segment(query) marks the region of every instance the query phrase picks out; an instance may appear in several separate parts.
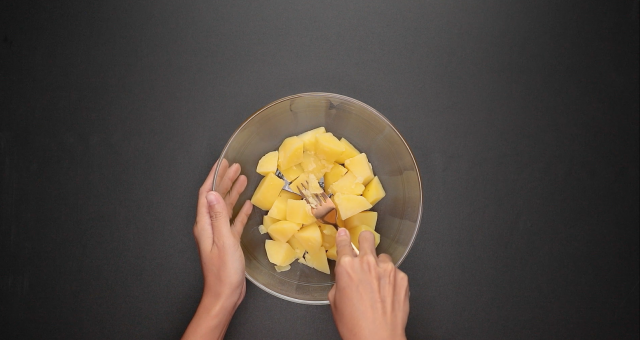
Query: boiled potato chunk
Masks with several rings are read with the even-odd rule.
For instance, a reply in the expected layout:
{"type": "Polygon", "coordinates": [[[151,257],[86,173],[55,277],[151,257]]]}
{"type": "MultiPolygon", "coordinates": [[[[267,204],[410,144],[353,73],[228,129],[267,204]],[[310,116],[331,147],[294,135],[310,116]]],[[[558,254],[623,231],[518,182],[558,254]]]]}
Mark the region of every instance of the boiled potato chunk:
{"type": "Polygon", "coordinates": [[[321,231],[322,235],[322,245],[325,249],[329,249],[335,245],[336,243],[336,237],[337,231],[335,227],[331,225],[327,224],[320,224],[319,227],[321,231]]]}
{"type": "Polygon", "coordinates": [[[345,147],[333,134],[329,133],[324,133],[316,135],[316,150],[315,152],[318,157],[327,161],[328,162],[332,162],[336,160],[344,151],[345,147]]]}
{"type": "Polygon", "coordinates": [[[315,269],[327,274],[330,274],[327,258],[326,251],[323,247],[320,247],[309,251],[305,256],[306,264],[310,266],[315,269]]]}
{"type": "Polygon", "coordinates": [[[365,153],[361,153],[356,156],[345,161],[345,167],[352,173],[356,176],[358,182],[366,185],[373,177],[373,172],[368,161],[368,159],[365,153]]]}
{"type": "Polygon", "coordinates": [[[316,167],[320,167],[321,165],[320,159],[314,154],[309,152],[304,152],[303,155],[303,159],[301,163],[300,164],[304,171],[306,172],[310,172],[316,168],[316,167]]]}
{"type": "Polygon", "coordinates": [[[329,191],[333,194],[341,193],[344,194],[357,195],[361,195],[366,187],[363,184],[359,183],[357,177],[351,172],[347,172],[344,176],[330,186],[329,191]]]}
{"type": "Polygon", "coordinates": [[[261,175],[265,176],[269,173],[275,173],[277,168],[278,158],[278,151],[273,151],[268,153],[259,160],[256,171],[261,175]]]}
{"type": "Polygon", "coordinates": [[[338,212],[336,208],[336,224],[341,228],[346,228],[346,226],[344,220],[340,215],[339,210],[338,212]]]}
{"type": "MultiPolygon", "coordinates": [[[[322,167],[317,167],[313,170],[307,173],[310,175],[314,175],[318,180],[321,178],[330,170],[331,166],[320,166],[322,167]]],[[[323,161],[322,161],[323,163],[325,162],[323,161]]]]}
{"type": "Polygon", "coordinates": [[[296,254],[299,259],[303,258],[304,252],[305,254],[305,249],[301,242],[296,238],[295,237],[291,237],[287,242],[295,250],[296,254]]]}
{"type": "Polygon", "coordinates": [[[338,163],[344,164],[346,160],[352,158],[356,156],[361,153],[355,148],[355,147],[344,138],[341,138],[340,142],[342,143],[345,148],[345,150],[336,160],[337,164],[338,163]]]}
{"type": "Polygon", "coordinates": [[[366,230],[367,230],[373,233],[375,241],[375,247],[377,247],[380,241],[380,235],[372,229],[366,225],[362,225],[351,229],[348,229],[350,235],[351,241],[356,247],[356,248],[360,249],[359,244],[359,237],[360,233],[366,230]]]}
{"type": "Polygon", "coordinates": [[[339,213],[342,219],[346,219],[362,211],[370,209],[372,206],[364,197],[360,196],[339,193],[334,196],[334,202],[339,213]]]}
{"type": "Polygon", "coordinates": [[[319,227],[316,223],[313,223],[304,227],[294,234],[294,238],[295,238],[304,246],[305,250],[309,251],[317,249],[322,246],[322,234],[319,227]]]}
{"type": "Polygon", "coordinates": [[[285,190],[281,190],[279,197],[286,197],[287,199],[300,200],[303,198],[299,195],[295,193],[285,190]]]}
{"type": "Polygon", "coordinates": [[[302,188],[301,189],[304,187],[300,184],[304,184],[306,185],[307,180],[308,182],[308,175],[307,173],[303,173],[295,180],[289,184],[290,189],[296,192],[299,192],[298,188],[302,188]]]}
{"type": "Polygon", "coordinates": [[[299,164],[298,164],[283,170],[280,167],[280,171],[288,182],[291,182],[295,180],[300,175],[304,172],[303,167],[299,164]]]}
{"type": "Polygon", "coordinates": [[[267,231],[271,238],[274,240],[282,242],[286,242],[300,229],[302,225],[300,224],[288,221],[280,221],[271,225],[267,231]]]}
{"type": "Polygon", "coordinates": [[[302,162],[303,158],[303,141],[296,136],[294,136],[285,139],[278,149],[278,165],[280,169],[286,169],[302,162]]]}
{"type": "Polygon", "coordinates": [[[309,173],[308,178],[308,183],[307,187],[310,193],[322,193],[323,191],[322,187],[320,187],[319,182],[315,175],[309,173]]]}
{"type": "Polygon", "coordinates": [[[278,220],[284,220],[286,219],[286,215],[287,203],[289,199],[290,198],[279,196],[274,203],[268,213],[267,216],[271,217],[278,220]]]}
{"type": "Polygon", "coordinates": [[[328,249],[326,253],[328,259],[335,260],[337,260],[337,247],[335,244],[334,246],[328,249]]]}
{"type": "Polygon", "coordinates": [[[271,225],[275,223],[281,221],[277,219],[269,216],[268,215],[264,215],[266,216],[263,216],[263,224],[262,224],[267,231],[271,225]]]}
{"type": "Polygon", "coordinates": [[[377,212],[369,211],[363,211],[345,220],[345,225],[347,229],[350,229],[361,225],[365,225],[369,227],[374,230],[376,225],[377,219],[377,212]]]}
{"type": "Polygon", "coordinates": [[[255,191],[251,200],[252,204],[263,210],[269,210],[277,199],[279,194],[281,190],[284,185],[284,181],[276,176],[274,173],[268,173],[261,181],[255,191]]]}
{"type": "Polygon", "coordinates": [[[300,164],[305,172],[308,174],[312,174],[316,176],[316,178],[321,178],[327,172],[331,169],[333,163],[328,162],[319,158],[315,155],[311,153],[305,152],[304,154],[302,163],[300,164]]]}
{"type": "Polygon", "coordinates": [[[290,265],[282,266],[276,266],[278,265],[274,266],[275,270],[278,272],[288,271],[291,268],[290,265]]]}
{"type": "Polygon", "coordinates": [[[270,262],[278,266],[286,266],[293,262],[297,258],[296,253],[292,247],[288,244],[284,242],[277,241],[271,240],[265,240],[265,247],[267,256],[270,262]]]}
{"type": "Polygon", "coordinates": [[[374,176],[373,169],[371,163],[369,163],[370,172],[369,176],[365,177],[365,178],[362,183],[365,185],[367,185],[372,179],[373,181],[374,176]]]}
{"type": "Polygon", "coordinates": [[[335,163],[333,163],[331,170],[324,175],[324,182],[325,192],[329,193],[329,189],[331,186],[333,184],[341,178],[346,174],[348,170],[339,164],[335,163]]]}
{"type": "Polygon", "coordinates": [[[306,224],[313,223],[316,219],[311,213],[311,209],[308,205],[304,200],[288,200],[286,210],[286,220],[289,221],[302,224],[306,224]]]}
{"type": "Polygon", "coordinates": [[[327,132],[326,131],[324,127],[320,127],[303,133],[297,136],[303,141],[303,150],[306,151],[311,152],[315,152],[315,147],[316,141],[315,137],[319,134],[327,132]]]}
{"type": "Polygon", "coordinates": [[[378,177],[379,176],[375,176],[373,180],[366,186],[364,191],[362,195],[372,206],[381,200],[386,194],[378,177]]]}

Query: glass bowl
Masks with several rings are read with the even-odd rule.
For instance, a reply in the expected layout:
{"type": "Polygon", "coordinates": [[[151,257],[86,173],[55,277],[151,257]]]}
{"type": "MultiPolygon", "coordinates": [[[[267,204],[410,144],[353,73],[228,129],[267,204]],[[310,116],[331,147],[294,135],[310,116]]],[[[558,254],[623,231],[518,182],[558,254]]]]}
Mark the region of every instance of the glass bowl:
{"type": "MultiPolygon", "coordinates": [[[[386,196],[371,209],[378,212],[376,230],[382,237],[376,252],[389,254],[396,266],[401,263],[409,251],[418,232],[422,210],[422,193],[420,176],[414,157],[405,141],[389,121],[380,113],[366,104],[345,96],[327,93],[304,93],[283,98],[265,106],[250,117],[234,132],[222,152],[220,159],[226,159],[230,164],[239,163],[248,179],[247,189],[241,194],[238,203],[250,199],[262,177],[255,170],[259,159],[266,153],[276,150],[285,138],[322,126],[339,138],[344,137],[360,151],[366,153],[386,192],[386,196]]],[[[261,235],[257,229],[266,213],[255,206],[245,227],[241,240],[241,245],[245,256],[246,278],[267,292],[286,300],[306,304],[328,304],[328,293],[334,283],[334,261],[329,260],[331,276],[294,261],[289,271],[277,272],[272,264],[268,261],[264,247],[268,234],[261,235]]],[[[214,186],[215,189],[219,169],[215,169],[214,186]]],[[[237,204],[234,210],[234,217],[241,205],[237,204]]]]}

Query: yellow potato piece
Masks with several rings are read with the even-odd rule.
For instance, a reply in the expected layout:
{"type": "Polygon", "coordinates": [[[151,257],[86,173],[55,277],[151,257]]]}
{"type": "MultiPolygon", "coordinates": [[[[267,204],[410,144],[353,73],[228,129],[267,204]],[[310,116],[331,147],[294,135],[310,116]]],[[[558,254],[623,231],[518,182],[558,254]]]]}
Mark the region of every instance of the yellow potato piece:
{"type": "Polygon", "coordinates": [[[342,219],[346,219],[362,211],[370,209],[372,206],[364,197],[360,196],[339,193],[334,196],[334,202],[339,213],[342,219]]]}
{"type": "Polygon", "coordinates": [[[337,231],[335,227],[331,225],[327,224],[320,224],[319,227],[321,231],[322,237],[322,245],[325,249],[329,249],[335,245],[336,241],[336,237],[337,231]]]}
{"type": "Polygon", "coordinates": [[[299,195],[286,190],[281,190],[279,197],[286,197],[287,199],[300,200],[303,198],[299,195]]]}
{"type": "Polygon", "coordinates": [[[369,211],[363,211],[345,220],[345,225],[347,229],[350,229],[361,225],[365,225],[369,227],[374,230],[376,225],[377,219],[377,212],[369,211]]]}
{"type": "Polygon", "coordinates": [[[322,247],[309,251],[305,256],[306,264],[317,270],[322,272],[326,274],[330,274],[327,258],[326,251],[323,247],[322,247]]]}
{"type": "Polygon", "coordinates": [[[328,162],[333,162],[343,153],[345,148],[343,144],[334,136],[330,133],[325,133],[316,135],[316,150],[315,152],[318,157],[327,161],[328,162]]]}
{"type": "Polygon", "coordinates": [[[311,214],[311,210],[307,203],[303,200],[288,200],[286,210],[286,220],[289,221],[302,224],[307,224],[312,223],[317,219],[311,214]]]}
{"type": "Polygon", "coordinates": [[[334,246],[328,249],[326,253],[327,258],[335,261],[336,259],[337,261],[337,248],[335,244],[334,246]]]}
{"type": "Polygon", "coordinates": [[[295,237],[291,237],[287,242],[295,250],[296,254],[299,259],[303,258],[304,252],[305,254],[305,249],[301,242],[297,239],[295,237]]]}
{"type": "Polygon", "coordinates": [[[263,210],[269,210],[272,206],[278,197],[278,195],[284,185],[284,181],[276,176],[274,173],[268,173],[261,181],[255,191],[251,200],[252,204],[259,208],[263,210]]]}
{"type": "Polygon", "coordinates": [[[273,151],[268,153],[259,160],[256,170],[261,175],[265,176],[269,173],[275,173],[277,168],[278,158],[278,151],[273,151]]]}
{"type": "Polygon", "coordinates": [[[307,187],[310,193],[321,193],[324,191],[323,190],[320,186],[318,180],[317,180],[315,175],[309,173],[308,178],[308,183],[307,187]]]}
{"type": "Polygon", "coordinates": [[[267,216],[271,217],[278,220],[284,220],[286,219],[286,215],[287,201],[290,199],[286,197],[281,197],[279,196],[274,203],[268,213],[267,216]]]}
{"type": "MultiPolygon", "coordinates": [[[[346,226],[344,220],[340,215],[339,211],[336,208],[336,224],[341,228],[345,228],[346,226]]],[[[334,202],[335,204],[335,201],[334,202]]]]}
{"type": "Polygon", "coordinates": [[[296,238],[303,246],[307,251],[315,250],[322,246],[322,234],[317,224],[313,222],[312,224],[302,227],[299,231],[294,234],[294,238],[296,238]]]}
{"type": "Polygon", "coordinates": [[[294,136],[285,139],[278,149],[278,167],[281,169],[286,169],[302,162],[303,158],[303,141],[296,136],[294,136]]]}
{"type": "Polygon", "coordinates": [[[304,172],[301,165],[299,164],[298,164],[283,170],[279,167],[280,171],[288,182],[292,182],[293,181],[300,175],[304,172]]]}
{"type": "Polygon", "coordinates": [[[341,138],[340,141],[346,149],[344,151],[336,160],[337,163],[344,164],[346,160],[356,156],[361,153],[355,148],[355,147],[344,138],[341,138]]]}
{"type": "Polygon", "coordinates": [[[320,159],[315,155],[312,153],[304,151],[303,155],[303,159],[301,163],[300,164],[302,168],[305,172],[309,172],[313,170],[317,167],[320,167],[321,165],[320,159]]]}
{"type": "Polygon", "coordinates": [[[296,258],[296,254],[292,247],[288,243],[271,240],[265,240],[265,248],[269,261],[274,264],[278,266],[286,266],[293,262],[296,258]]]}
{"type": "Polygon", "coordinates": [[[271,225],[275,223],[281,221],[277,219],[269,216],[268,215],[264,215],[266,216],[263,216],[263,225],[266,230],[268,230],[271,225]]]}
{"type": "Polygon", "coordinates": [[[301,188],[302,188],[301,182],[302,183],[306,184],[308,180],[308,175],[307,173],[303,173],[295,180],[289,184],[290,189],[296,192],[298,192],[298,187],[301,188]]]}
{"type": "Polygon", "coordinates": [[[276,266],[278,265],[274,266],[274,267],[277,272],[281,272],[290,270],[290,265],[282,266],[276,266]]]}
{"type": "Polygon", "coordinates": [[[356,176],[351,172],[347,172],[344,176],[330,186],[329,191],[333,194],[341,193],[344,194],[357,195],[361,195],[366,187],[363,184],[359,183],[356,176]]]}
{"type": "Polygon", "coordinates": [[[361,153],[356,156],[345,161],[345,167],[352,173],[356,176],[357,182],[362,183],[366,185],[373,177],[373,172],[367,157],[365,153],[361,153]]]}
{"type": "Polygon", "coordinates": [[[325,171],[322,167],[318,167],[313,170],[307,173],[309,175],[314,175],[318,180],[322,178],[324,178],[323,177],[327,171],[325,171]]]}
{"type": "Polygon", "coordinates": [[[333,184],[341,178],[346,174],[348,170],[339,164],[335,163],[333,163],[331,170],[324,175],[324,182],[325,192],[329,193],[329,189],[331,186],[333,184]]]}
{"type": "Polygon", "coordinates": [[[368,164],[370,171],[369,176],[365,177],[365,178],[362,183],[365,185],[367,185],[372,179],[373,181],[374,176],[373,169],[371,163],[368,163],[368,164]]]}
{"type": "Polygon", "coordinates": [[[348,229],[350,235],[351,241],[356,247],[356,248],[360,249],[359,244],[359,237],[360,233],[366,230],[370,231],[374,234],[375,246],[376,248],[380,242],[380,236],[379,234],[369,227],[365,225],[362,225],[351,229],[348,229]]]}
{"type": "Polygon", "coordinates": [[[270,236],[274,240],[282,242],[286,242],[301,228],[302,224],[295,223],[288,221],[280,221],[271,225],[267,231],[270,236]]]}
{"type": "Polygon", "coordinates": [[[366,186],[364,191],[362,195],[372,206],[381,200],[386,194],[378,177],[379,176],[375,176],[373,180],[366,186]]]}
{"type": "Polygon", "coordinates": [[[319,127],[306,132],[305,132],[297,136],[303,141],[303,147],[304,151],[313,152],[315,152],[316,135],[323,133],[327,132],[326,131],[324,127],[319,127]]]}

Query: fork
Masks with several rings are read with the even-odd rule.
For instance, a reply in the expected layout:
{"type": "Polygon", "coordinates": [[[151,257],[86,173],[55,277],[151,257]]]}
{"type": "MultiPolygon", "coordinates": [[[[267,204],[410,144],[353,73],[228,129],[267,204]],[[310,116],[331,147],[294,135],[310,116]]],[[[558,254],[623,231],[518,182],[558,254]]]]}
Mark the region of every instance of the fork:
{"type": "MultiPolygon", "coordinates": [[[[298,192],[306,202],[310,205],[312,213],[319,223],[329,224],[337,228],[337,213],[335,205],[328,195],[324,192],[320,193],[311,193],[308,187],[308,182],[299,184],[303,187],[297,186],[298,192]]],[[[359,251],[352,242],[352,247],[357,255],[359,255],[359,251]]]]}

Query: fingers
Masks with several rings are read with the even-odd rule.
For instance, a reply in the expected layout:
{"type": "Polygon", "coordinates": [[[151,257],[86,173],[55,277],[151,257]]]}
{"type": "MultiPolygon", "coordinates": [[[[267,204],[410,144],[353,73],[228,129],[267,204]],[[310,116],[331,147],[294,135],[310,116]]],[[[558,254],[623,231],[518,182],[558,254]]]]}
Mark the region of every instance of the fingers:
{"type": "Polygon", "coordinates": [[[387,254],[383,253],[378,256],[378,262],[381,264],[385,263],[389,263],[393,264],[392,257],[387,254]]]}
{"type": "Polygon", "coordinates": [[[328,299],[331,305],[333,305],[334,304],[334,300],[335,296],[336,285],[334,284],[328,294],[328,299]]]}
{"type": "MultiPolygon", "coordinates": [[[[210,172],[204,182],[199,191],[199,196],[197,210],[197,219],[199,219],[203,216],[208,216],[208,207],[206,199],[206,194],[212,190],[213,183],[213,179],[218,162],[218,160],[213,166],[210,171],[210,172]]],[[[221,164],[221,169],[228,166],[228,163],[224,158],[221,164]]]]}
{"type": "Polygon", "coordinates": [[[355,253],[352,247],[350,238],[349,233],[346,228],[339,228],[336,237],[337,259],[337,263],[339,263],[341,258],[348,257],[355,257],[355,253]]]}
{"type": "Polygon", "coordinates": [[[227,195],[232,186],[234,182],[238,177],[240,173],[241,169],[240,170],[240,165],[236,163],[230,166],[222,177],[220,170],[217,177],[217,178],[215,191],[219,193],[223,198],[227,195]]]}
{"type": "MultiPolygon", "coordinates": [[[[220,161],[216,161],[216,162],[211,169],[210,172],[204,182],[200,189],[200,191],[205,193],[212,190],[213,182],[213,178],[215,174],[215,170],[219,162],[220,161]]],[[[221,164],[221,171],[224,167],[226,172],[226,167],[228,167],[228,162],[224,158],[221,164]]]]}
{"type": "Polygon", "coordinates": [[[236,217],[234,222],[231,228],[234,235],[239,240],[242,234],[242,233],[253,207],[250,201],[247,200],[241,209],[236,217]]]}
{"type": "Polygon", "coordinates": [[[219,239],[223,239],[231,236],[229,217],[227,207],[219,193],[212,191],[206,194],[206,199],[208,206],[209,214],[214,240],[219,239]]]}
{"type": "Polygon", "coordinates": [[[227,195],[224,199],[226,203],[229,213],[229,215],[232,215],[233,209],[241,193],[243,192],[247,185],[247,179],[245,175],[240,175],[235,182],[227,195]]]}
{"type": "Polygon", "coordinates": [[[408,312],[409,298],[410,294],[409,287],[408,277],[405,273],[398,269],[395,269],[395,292],[396,296],[400,297],[406,302],[407,314],[408,312]]]}
{"type": "Polygon", "coordinates": [[[375,243],[374,234],[367,230],[365,230],[359,234],[359,247],[360,256],[370,255],[376,258],[375,243]]]}

